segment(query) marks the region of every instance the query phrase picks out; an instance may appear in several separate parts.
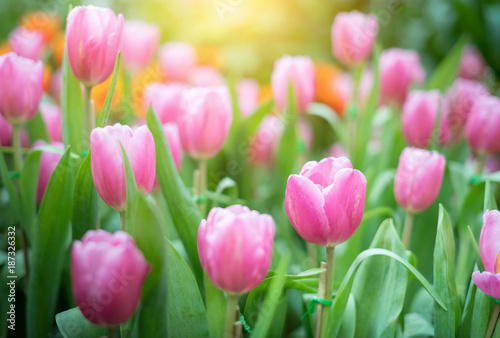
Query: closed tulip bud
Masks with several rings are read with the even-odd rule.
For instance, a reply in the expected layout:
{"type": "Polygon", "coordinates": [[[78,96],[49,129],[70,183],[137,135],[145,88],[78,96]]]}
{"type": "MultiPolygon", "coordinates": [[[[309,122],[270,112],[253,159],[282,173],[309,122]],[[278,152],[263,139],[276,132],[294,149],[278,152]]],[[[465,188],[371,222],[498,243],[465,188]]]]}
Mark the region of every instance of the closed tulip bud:
{"type": "Polygon", "coordinates": [[[299,112],[305,113],[307,106],[315,99],[315,69],[314,64],[311,58],[304,56],[284,56],[275,62],[271,80],[272,89],[275,101],[278,107],[282,110],[286,108],[289,87],[290,83],[293,86],[299,112]]]}
{"type": "Polygon", "coordinates": [[[500,100],[498,97],[490,96],[479,98],[475,103],[472,108],[466,124],[466,139],[469,146],[474,153],[479,155],[500,153],[500,100]]]}
{"type": "Polygon", "coordinates": [[[5,147],[7,146],[12,146],[13,129],[12,125],[0,115],[0,145],[5,147]]]}
{"type": "Polygon", "coordinates": [[[238,295],[249,291],[257,286],[264,278],[268,272],[272,256],[275,225],[271,216],[252,211],[247,206],[234,205],[226,208],[214,208],[210,211],[206,220],[202,220],[199,226],[197,241],[198,250],[201,266],[207,273],[214,285],[230,294],[238,295]]]}
{"type": "Polygon", "coordinates": [[[428,208],[434,201],[439,193],[443,177],[446,162],[444,157],[435,151],[431,151],[410,147],[406,147],[401,154],[394,182],[394,192],[397,203],[408,212],[414,214],[422,211],[428,208]]]}
{"type": "Polygon", "coordinates": [[[420,84],[424,82],[425,78],[425,72],[420,62],[419,54],[414,51],[396,48],[392,48],[383,51],[380,56],[380,62],[379,60],[381,82],[380,95],[381,104],[386,104],[395,103],[400,106],[404,103],[408,92],[412,84],[420,84]]]}
{"type": "MultiPolygon", "coordinates": [[[[37,200],[39,204],[41,204],[51,176],[57,165],[62,156],[61,154],[47,151],[43,151],[41,155],[40,162],[40,167],[38,180],[37,195],[37,200]]],[[[48,144],[44,141],[40,140],[34,143],[33,148],[35,149],[43,147],[43,146],[50,145],[56,148],[64,150],[64,145],[60,142],[53,142],[48,144]]]]}
{"type": "Polygon", "coordinates": [[[0,56],[0,114],[8,121],[12,124],[22,124],[30,120],[36,115],[42,95],[44,67],[42,61],[35,61],[19,56],[14,53],[9,53],[0,56]]]}
{"type": "Polygon", "coordinates": [[[62,113],[60,107],[56,105],[48,103],[42,102],[40,105],[40,112],[51,140],[54,142],[62,142],[62,113]]]}
{"type": "Polygon", "coordinates": [[[127,321],[133,314],[138,306],[144,281],[151,268],[143,254],[137,247],[132,237],[124,231],[118,231],[112,234],[103,230],[90,230],[83,237],[81,241],[74,241],[71,250],[71,277],[73,293],[77,305],[86,319],[97,325],[111,327],[117,326],[127,321]]]}
{"type": "Polygon", "coordinates": [[[176,122],[181,114],[181,106],[183,93],[189,88],[186,85],[178,83],[172,83],[166,84],[154,82],[147,85],[144,92],[144,101],[146,108],[151,105],[162,123],[172,122],[176,122]]]}
{"type": "Polygon", "coordinates": [[[34,30],[30,30],[23,27],[18,27],[12,31],[9,36],[9,42],[11,47],[14,52],[20,56],[31,59],[35,61],[40,60],[43,54],[44,49],[45,45],[45,40],[44,36],[41,32],[34,30]]]}
{"type": "Polygon", "coordinates": [[[123,29],[122,43],[121,47],[124,65],[133,72],[146,68],[153,57],[158,45],[160,38],[160,29],[155,25],[139,21],[131,20],[129,21],[125,21],[123,29]]]}
{"type": "Polygon", "coordinates": [[[467,46],[464,50],[460,61],[459,68],[459,76],[466,79],[478,79],[483,75],[486,64],[481,54],[475,47],[471,46],[467,46]]]}
{"type": "Polygon", "coordinates": [[[366,15],[358,11],[352,11],[350,12],[342,12],[336,15],[332,26],[331,33],[333,54],[338,60],[347,65],[352,65],[365,60],[370,56],[378,33],[378,23],[377,18],[373,15],[366,15]]]}
{"type": "Polygon", "coordinates": [[[99,194],[106,204],[118,211],[124,211],[126,207],[126,176],[123,156],[120,144],[122,144],[130,161],[136,182],[139,188],[149,193],[151,190],[154,182],[156,167],[155,146],[153,136],[146,126],[138,127],[134,133],[129,126],[117,124],[113,126],[108,126],[104,128],[96,128],[92,131],[91,138],[91,162],[92,174],[96,189],[99,194]]]}
{"type": "Polygon", "coordinates": [[[111,9],[91,6],[77,6],[71,10],[67,18],[66,41],[66,45],[69,64],[73,73],[78,80],[88,87],[98,84],[106,80],[110,76],[113,71],[117,54],[120,47],[123,25],[123,17],[119,13],[118,18],[111,9]]]}
{"type": "Polygon", "coordinates": [[[189,73],[187,81],[190,85],[198,87],[205,87],[220,86],[224,85],[225,81],[222,75],[216,68],[209,66],[199,66],[192,69],[189,73]]]}
{"type": "Polygon", "coordinates": [[[285,208],[291,223],[300,236],[307,241],[317,245],[332,247],[345,241],[351,237],[357,229],[362,220],[365,201],[366,187],[366,178],[360,171],[353,169],[350,160],[344,157],[337,158],[329,157],[318,162],[312,161],[305,164],[299,175],[291,175],[288,179],[285,197],[285,208]]]}
{"type": "Polygon", "coordinates": [[[252,79],[243,79],[237,84],[236,90],[240,112],[243,117],[247,117],[251,115],[255,111],[259,104],[259,100],[260,88],[258,82],[252,79]]]}
{"type": "Polygon", "coordinates": [[[190,156],[198,160],[211,158],[218,153],[227,137],[233,119],[229,90],[225,87],[194,88],[185,92],[182,101],[182,116],[178,121],[180,136],[184,151],[190,156]]]}
{"type": "Polygon", "coordinates": [[[161,46],[159,53],[159,64],[161,69],[165,74],[166,78],[170,81],[186,81],[189,73],[197,65],[197,54],[195,49],[191,44],[184,42],[168,42],[161,46]]]}
{"type": "Polygon", "coordinates": [[[408,96],[403,107],[402,121],[403,133],[406,141],[409,145],[421,148],[426,148],[430,144],[439,110],[441,111],[438,137],[438,141],[441,146],[447,144],[451,137],[451,131],[448,122],[448,105],[445,99],[441,100],[440,94],[438,90],[430,91],[412,91],[408,96]]]}
{"type": "Polygon", "coordinates": [[[488,295],[495,298],[500,298],[500,267],[499,263],[500,247],[500,212],[497,210],[487,211],[483,214],[483,225],[480,236],[479,245],[480,254],[484,265],[485,270],[484,272],[476,271],[472,274],[472,278],[476,286],[482,291],[488,295]]]}

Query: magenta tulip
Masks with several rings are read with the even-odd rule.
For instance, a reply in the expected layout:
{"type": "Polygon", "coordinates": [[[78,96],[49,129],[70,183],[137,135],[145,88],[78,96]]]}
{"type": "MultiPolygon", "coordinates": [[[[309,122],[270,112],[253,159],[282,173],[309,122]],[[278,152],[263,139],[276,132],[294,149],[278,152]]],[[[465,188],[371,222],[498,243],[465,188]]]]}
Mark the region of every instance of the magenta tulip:
{"type": "Polygon", "coordinates": [[[9,53],[0,56],[0,114],[8,121],[12,124],[22,124],[30,120],[36,115],[42,95],[44,67],[41,61],[34,62],[34,61],[17,55],[14,53],[9,53]]]}
{"type": "Polygon", "coordinates": [[[352,65],[365,60],[370,56],[378,33],[378,23],[377,18],[373,15],[366,15],[358,11],[352,11],[350,12],[342,12],[336,15],[331,30],[332,48],[333,54],[338,60],[347,65],[352,65]]]}
{"type": "Polygon", "coordinates": [[[184,93],[182,104],[182,117],[178,120],[180,136],[184,151],[190,156],[198,160],[210,158],[217,154],[220,150],[228,134],[232,121],[232,112],[230,95],[227,87],[195,88],[189,90],[184,93]]]}
{"type": "Polygon", "coordinates": [[[6,146],[11,146],[12,144],[13,128],[11,124],[7,121],[7,119],[6,121],[0,113],[0,145],[5,147],[6,146]]]}
{"type": "Polygon", "coordinates": [[[181,114],[181,105],[183,94],[188,88],[186,85],[178,83],[172,83],[166,84],[154,82],[146,86],[144,94],[144,102],[147,108],[151,104],[154,110],[162,123],[172,122],[176,122],[181,114]]]}
{"type": "Polygon", "coordinates": [[[195,49],[191,44],[184,42],[168,42],[161,46],[159,53],[159,64],[161,69],[169,81],[186,81],[188,75],[197,63],[197,54],[195,49]]]}
{"type": "Polygon", "coordinates": [[[446,100],[442,99],[438,90],[430,91],[412,91],[408,96],[403,107],[402,122],[403,134],[407,143],[412,146],[422,148],[426,148],[430,144],[439,109],[441,110],[439,129],[438,136],[438,141],[440,145],[445,145],[450,141],[451,135],[451,131],[448,122],[448,105],[446,100]]]}
{"type": "MultiPolygon", "coordinates": [[[[40,167],[38,180],[37,195],[37,200],[39,204],[41,204],[50,179],[62,155],[58,153],[46,151],[42,151],[40,162],[40,167]]],[[[60,142],[53,142],[48,145],[45,141],[39,140],[34,143],[33,149],[37,149],[47,145],[53,146],[53,147],[64,150],[64,145],[60,142]]]]}
{"type": "Polygon", "coordinates": [[[113,126],[108,126],[104,128],[97,128],[92,131],[91,138],[91,162],[92,174],[97,191],[106,204],[114,209],[121,212],[126,209],[126,177],[123,156],[120,144],[122,144],[127,154],[130,161],[136,182],[139,188],[149,193],[151,190],[154,182],[156,167],[155,146],[153,136],[146,126],[139,127],[134,133],[129,126],[120,125],[118,123],[113,126]]]}
{"type": "Polygon", "coordinates": [[[201,265],[208,275],[214,285],[230,294],[237,295],[247,292],[257,286],[264,278],[268,272],[272,256],[275,225],[271,216],[253,211],[246,206],[235,205],[225,208],[214,208],[210,211],[206,220],[202,220],[199,226],[197,241],[198,251],[201,265]]]}
{"type": "Polygon", "coordinates": [[[62,117],[61,108],[58,106],[53,104],[42,102],[40,105],[40,112],[45,124],[46,128],[51,140],[55,142],[62,142],[62,117]]]}
{"type": "Polygon", "coordinates": [[[260,87],[257,81],[250,79],[242,79],[237,83],[236,90],[240,112],[243,117],[247,117],[251,115],[255,111],[259,104],[259,97],[260,87]]]}
{"type": "Polygon", "coordinates": [[[136,72],[145,68],[149,63],[153,57],[158,46],[160,38],[160,31],[158,26],[140,21],[130,20],[126,20],[123,29],[122,43],[121,47],[124,65],[132,72],[136,72]]]}
{"type": "Polygon", "coordinates": [[[220,86],[224,85],[225,81],[222,75],[216,68],[209,66],[199,66],[194,68],[190,71],[188,75],[187,82],[193,86],[201,87],[205,87],[220,86]]]}
{"type": "Polygon", "coordinates": [[[314,64],[311,58],[304,56],[284,56],[275,62],[271,80],[272,89],[275,102],[280,109],[284,110],[287,103],[288,93],[290,82],[294,89],[299,112],[305,113],[307,106],[315,99],[315,69],[314,64]]]}
{"type": "Polygon", "coordinates": [[[285,208],[292,225],[302,238],[311,243],[322,246],[332,247],[345,241],[351,237],[357,229],[362,220],[365,201],[366,185],[366,178],[359,170],[353,170],[351,162],[345,157],[336,158],[330,157],[317,162],[312,161],[305,164],[299,175],[291,175],[288,179],[285,198],[285,208]]]}
{"type": "Polygon", "coordinates": [[[479,247],[481,258],[483,262],[485,270],[484,272],[475,271],[472,275],[472,278],[476,286],[485,293],[490,296],[496,298],[500,298],[500,266],[499,262],[500,250],[500,212],[497,210],[488,211],[483,214],[483,225],[481,232],[479,243],[479,247]]]}
{"type": "Polygon", "coordinates": [[[380,56],[379,67],[380,65],[380,79],[381,77],[380,100],[381,104],[387,104],[394,103],[400,106],[404,103],[408,92],[412,84],[420,84],[424,82],[425,78],[425,71],[421,65],[419,55],[414,51],[396,48],[392,48],[383,51],[380,56]]]}
{"type": "Polygon", "coordinates": [[[471,46],[467,46],[464,50],[460,61],[459,70],[459,76],[466,79],[476,79],[480,78],[483,74],[485,69],[486,64],[481,54],[475,47],[471,46]]]}
{"type": "Polygon", "coordinates": [[[474,153],[479,155],[500,153],[500,98],[493,96],[486,96],[478,99],[472,108],[466,124],[466,139],[469,146],[474,153]]]}
{"type": "Polygon", "coordinates": [[[91,6],[77,6],[71,10],[67,18],[66,39],[66,46],[69,64],[73,73],[79,81],[88,87],[98,84],[106,80],[110,76],[113,71],[117,54],[120,47],[123,25],[123,17],[119,13],[118,18],[111,9],[91,6]]]}
{"type": "Polygon", "coordinates": [[[143,254],[137,247],[132,237],[123,231],[118,231],[112,234],[103,230],[90,230],[83,236],[82,241],[74,241],[71,250],[71,277],[73,293],[77,305],[86,319],[97,325],[111,327],[124,323],[132,316],[138,306],[144,281],[151,268],[143,254]]]}
{"type": "Polygon", "coordinates": [[[394,182],[394,192],[397,203],[408,212],[414,214],[422,211],[428,208],[434,201],[439,193],[444,173],[446,161],[444,157],[435,151],[430,151],[422,149],[406,147],[401,154],[394,182]]]}
{"type": "Polygon", "coordinates": [[[13,51],[20,56],[31,59],[36,61],[41,59],[44,51],[45,45],[45,40],[44,36],[41,32],[27,29],[23,27],[18,27],[12,31],[9,36],[9,43],[13,51]]]}

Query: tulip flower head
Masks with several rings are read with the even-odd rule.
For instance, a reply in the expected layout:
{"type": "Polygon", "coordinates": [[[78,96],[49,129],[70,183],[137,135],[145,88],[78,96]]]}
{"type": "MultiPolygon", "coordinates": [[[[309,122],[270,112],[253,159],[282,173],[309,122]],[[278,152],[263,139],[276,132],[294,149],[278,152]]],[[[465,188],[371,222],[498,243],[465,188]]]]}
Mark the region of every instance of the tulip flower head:
{"type": "MultiPolygon", "coordinates": [[[[37,200],[39,204],[41,204],[51,176],[62,156],[61,154],[47,151],[43,151],[41,155],[40,162],[40,168],[38,180],[37,195],[37,200]]],[[[40,140],[33,143],[33,148],[36,149],[47,145],[45,141],[40,140]]],[[[64,145],[60,142],[53,142],[48,145],[64,150],[64,145]]]]}
{"type": "Polygon", "coordinates": [[[11,46],[13,51],[20,56],[36,61],[41,59],[44,50],[45,44],[45,39],[44,35],[40,32],[35,30],[30,30],[23,27],[18,27],[12,31],[9,36],[9,42],[11,46]]]}
{"type": "Polygon", "coordinates": [[[479,243],[479,247],[481,258],[483,262],[485,270],[484,272],[475,271],[472,275],[472,278],[476,286],[485,293],[490,296],[496,298],[500,298],[500,218],[500,212],[497,210],[487,211],[483,214],[483,225],[481,232],[479,243]]]}
{"type": "Polygon", "coordinates": [[[285,208],[292,225],[301,237],[307,241],[317,245],[332,247],[345,241],[351,237],[357,229],[362,220],[365,201],[366,187],[366,178],[360,171],[353,169],[350,161],[345,157],[336,158],[330,157],[317,162],[312,161],[305,164],[299,175],[291,175],[288,179],[285,198],[285,208]]]}
{"type": "Polygon", "coordinates": [[[182,146],[179,133],[178,127],[176,123],[171,122],[163,124],[164,132],[175,164],[176,168],[180,171],[183,155],[182,150],[182,146]]]}
{"type": "Polygon", "coordinates": [[[97,325],[112,327],[126,322],[133,314],[138,306],[144,281],[151,268],[143,254],[137,247],[132,237],[125,232],[119,231],[112,234],[103,230],[90,230],[83,237],[81,241],[74,241],[71,250],[71,277],[73,293],[76,302],[80,310],[87,320],[97,325]]]}
{"type": "Polygon", "coordinates": [[[238,99],[239,108],[242,116],[247,117],[251,115],[256,109],[258,107],[259,101],[260,86],[259,86],[258,82],[252,79],[241,79],[236,87],[236,91],[238,99]]]}
{"type": "Polygon", "coordinates": [[[162,123],[172,122],[176,122],[182,113],[181,106],[183,93],[189,88],[185,85],[180,83],[173,83],[165,84],[156,82],[152,82],[147,85],[144,92],[144,101],[146,108],[151,105],[162,123]]]}
{"type": "Polygon", "coordinates": [[[188,75],[187,81],[190,85],[198,87],[203,87],[224,86],[225,81],[221,73],[215,68],[211,66],[197,66],[190,71],[188,75]]]}
{"type": "Polygon", "coordinates": [[[460,61],[459,68],[459,77],[467,79],[476,79],[480,78],[483,74],[485,69],[486,64],[481,54],[475,47],[471,46],[467,46],[464,50],[460,61]]]}
{"type": "Polygon", "coordinates": [[[465,132],[467,142],[473,153],[480,155],[491,154],[496,154],[500,153],[500,98],[493,96],[485,96],[478,99],[473,106],[467,120],[465,132]]]}
{"type": "Polygon", "coordinates": [[[45,124],[46,128],[51,140],[55,142],[62,142],[62,115],[61,108],[57,105],[44,102],[40,103],[40,112],[45,124]]]}
{"type": "Polygon", "coordinates": [[[191,44],[184,42],[168,42],[161,46],[159,53],[159,61],[160,67],[169,81],[183,81],[187,80],[188,75],[192,69],[197,65],[197,54],[195,49],[191,44]]]}
{"type": "Polygon", "coordinates": [[[238,295],[249,291],[257,286],[264,278],[269,270],[272,256],[275,225],[271,216],[254,211],[245,206],[234,205],[224,209],[219,207],[211,209],[206,220],[202,220],[198,230],[197,245],[201,266],[207,273],[214,285],[230,294],[238,295]]]}
{"type": "Polygon", "coordinates": [[[130,71],[135,72],[145,68],[150,62],[154,55],[160,39],[160,31],[158,26],[140,21],[132,20],[128,20],[124,22],[121,50],[122,48],[123,60],[124,64],[130,71]]]}
{"type": "Polygon", "coordinates": [[[0,115],[0,145],[5,147],[6,146],[11,146],[12,144],[13,128],[11,124],[3,118],[1,114],[0,115]]]}

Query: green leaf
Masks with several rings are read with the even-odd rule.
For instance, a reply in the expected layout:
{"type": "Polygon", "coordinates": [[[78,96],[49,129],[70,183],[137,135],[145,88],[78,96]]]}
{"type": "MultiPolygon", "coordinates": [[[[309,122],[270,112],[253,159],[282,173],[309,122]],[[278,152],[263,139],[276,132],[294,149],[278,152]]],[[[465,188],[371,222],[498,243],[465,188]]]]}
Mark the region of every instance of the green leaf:
{"type": "Polygon", "coordinates": [[[107,329],[104,327],[98,326],[90,322],[85,318],[81,312],[78,307],[76,307],[57,314],[55,318],[59,330],[64,338],[97,338],[107,336],[107,329]]]}
{"type": "Polygon", "coordinates": [[[456,77],[463,50],[467,43],[467,38],[463,37],[458,40],[454,46],[447,55],[441,62],[434,71],[427,83],[426,89],[428,90],[437,89],[443,92],[452,84],[456,77]]]}
{"type": "Polygon", "coordinates": [[[356,303],[353,294],[350,294],[348,300],[345,311],[343,315],[342,322],[340,326],[338,337],[346,338],[350,337],[351,338],[355,337],[356,331],[356,323],[358,322],[356,319],[357,315],[356,310],[356,303]]]}
{"type": "Polygon", "coordinates": [[[455,249],[454,236],[451,222],[446,211],[441,204],[439,207],[439,215],[436,239],[434,253],[434,285],[438,293],[446,305],[448,312],[439,307],[435,307],[435,324],[436,336],[455,336],[460,323],[460,309],[455,278],[455,249]]]}
{"type": "Polygon", "coordinates": [[[476,240],[474,235],[472,232],[471,228],[468,226],[467,225],[468,232],[470,237],[473,250],[475,254],[477,264],[481,272],[485,270],[484,267],[480,253],[479,247],[476,240]]]}
{"type": "Polygon", "coordinates": [[[483,211],[489,210],[494,210],[498,209],[497,205],[493,191],[491,181],[487,178],[485,185],[484,206],[483,211]]]}
{"type": "Polygon", "coordinates": [[[404,315],[404,320],[405,326],[403,336],[404,338],[417,337],[423,337],[421,336],[430,337],[434,337],[434,328],[431,323],[426,320],[421,314],[417,313],[409,313],[404,315]]]}
{"type": "Polygon", "coordinates": [[[91,151],[89,151],[79,169],[76,177],[72,221],[72,239],[81,239],[88,230],[97,229],[98,215],[98,207],[99,197],[94,185],[91,167],[91,151]]]}
{"type": "MultiPolygon", "coordinates": [[[[216,195],[214,201],[214,207],[218,206],[221,199],[222,194],[225,190],[229,190],[231,192],[231,196],[233,200],[236,200],[238,196],[238,188],[237,184],[234,180],[229,177],[224,177],[218,184],[215,191],[216,195]]],[[[229,203],[232,204],[234,203],[229,203]]]]}
{"type": "Polygon", "coordinates": [[[43,119],[39,111],[34,117],[33,119],[26,123],[26,128],[28,132],[29,138],[29,139],[33,141],[39,140],[43,140],[46,142],[50,142],[47,130],[43,119]]]}
{"type": "Polygon", "coordinates": [[[106,125],[109,115],[116,87],[119,74],[120,63],[121,57],[121,52],[118,52],[116,59],[113,73],[111,81],[106,97],[103,107],[101,111],[97,127],[103,127],[106,125]]]}
{"type": "Polygon", "coordinates": [[[274,106],[274,100],[270,99],[259,106],[253,114],[248,117],[244,124],[246,128],[248,137],[254,135],[263,119],[269,114],[274,106]]]}
{"type": "Polygon", "coordinates": [[[9,196],[10,204],[11,202],[15,213],[21,218],[21,206],[18,194],[15,185],[10,177],[9,172],[2,149],[0,146],[0,175],[4,186],[9,196]]]}
{"type": "Polygon", "coordinates": [[[34,230],[36,219],[36,211],[37,195],[38,183],[39,169],[41,154],[41,150],[33,150],[26,158],[23,167],[21,177],[19,182],[20,186],[21,199],[22,219],[22,225],[30,243],[32,243],[34,230]]]}
{"type": "Polygon", "coordinates": [[[204,273],[205,298],[206,300],[207,316],[210,334],[210,337],[213,338],[223,337],[224,333],[225,321],[225,315],[227,303],[223,291],[214,286],[207,274],[208,273],[204,273]]]}
{"type": "Polygon", "coordinates": [[[337,135],[342,144],[346,144],[347,136],[344,123],[339,118],[336,112],[331,109],[328,105],[319,103],[311,103],[308,107],[308,114],[320,117],[321,118],[326,121],[331,128],[333,132],[337,135]]]}
{"type": "Polygon", "coordinates": [[[465,174],[464,165],[460,163],[455,162],[451,162],[447,164],[449,170],[450,176],[454,191],[456,195],[458,206],[462,206],[465,199],[467,195],[468,185],[468,180],[465,174]]]}
{"type": "Polygon", "coordinates": [[[135,215],[138,201],[138,197],[139,193],[132,167],[127,154],[121,142],[120,145],[124,162],[126,177],[126,197],[127,195],[126,204],[126,221],[124,229],[127,233],[132,233],[132,228],[134,225],[135,215]]]}
{"type": "Polygon", "coordinates": [[[37,224],[35,230],[31,259],[31,266],[28,285],[27,298],[27,333],[29,337],[47,337],[50,331],[54,317],[63,265],[71,234],[70,222],[72,213],[73,193],[75,175],[73,169],[73,165],[70,161],[70,148],[68,148],[60,160],[51,177],[42,203],[39,211],[37,224]]]}
{"type": "MultiPolygon", "coordinates": [[[[356,315],[364,319],[356,323],[356,337],[394,337],[396,330],[396,322],[403,308],[407,284],[407,270],[396,261],[389,258],[380,256],[368,259],[360,266],[352,287],[352,292],[358,305],[356,315]]],[[[369,248],[381,248],[389,250],[401,257],[406,257],[406,252],[394,227],[392,219],[387,219],[380,226],[369,248]]]]}
{"type": "Polygon", "coordinates": [[[491,297],[487,295],[479,289],[474,285],[475,290],[476,289],[475,293],[474,306],[472,316],[470,335],[465,335],[468,337],[483,337],[485,333],[487,327],[488,321],[490,314],[490,305],[491,297]]]}

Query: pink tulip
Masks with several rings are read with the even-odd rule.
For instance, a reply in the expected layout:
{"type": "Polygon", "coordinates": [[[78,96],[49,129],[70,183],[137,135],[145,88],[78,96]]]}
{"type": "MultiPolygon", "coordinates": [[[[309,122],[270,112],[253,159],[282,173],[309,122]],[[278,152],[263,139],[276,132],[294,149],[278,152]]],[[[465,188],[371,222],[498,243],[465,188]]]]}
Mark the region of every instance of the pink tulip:
{"type": "Polygon", "coordinates": [[[59,104],[61,103],[62,82],[62,68],[58,68],[53,74],[51,78],[50,89],[49,89],[51,97],[59,104]]]}
{"type": "Polygon", "coordinates": [[[45,46],[45,40],[44,36],[41,32],[27,29],[23,27],[18,27],[12,31],[9,36],[9,42],[11,47],[14,52],[20,56],[31,59],[35,61],[40,60],[42,57],[45,46]]]}
{"type": "Polygon", "coordinates": [[[160,39],[160,29],[155,25],[146,23],[141,21],[129,20],[124,22],[122,41],[122,52],[124,65],[133,72],[135,72],[145,68],[149,63],[153,57],[160,39]]]}
{"type": "Polygon", "coordinates": [[[179,130],[176,123],[169,122],[163,125],[164,132],[175,164],[178,171],[180,171],[181,166],[183,157],[181,140],[180,139],[179,130]]]}
{"type": "Polygon", "coordinates": [[[317,162],[312,161],[305,164],[299,175],[291,175],[288,179],[285,198],[285,208],[291,223],[299,235],[307,241],[317,245],[332,247],[345,241],[351,237],[357,229],[362,220],[365,200],[366,186],[365,176],[359,170],[353,170],[351,162],[345,157],[336,158],[330,157],[317,162]]]}
{"type": "Polygon", "coordinates": [[[166,84],[154,82],[147,85],[144,92],[144,102],[147,108],[151,104],[162,123],[172,122],[176,122],[181,115],[181,105],[183,93],[189,88],[186,85],[178,83],[172,83],[166,84]]]}
{"type": "MultiPolygon", "coordinates": [[[[357,112],[362,113],[368,99],[370,95],[373,85],[373,74],[371,69],[367,68],[363,73],[361,79],[359,91],[359,95],[358,102],[361,109],[357,112]]],[[[344,102],[347,102],[353,99],[353,82],[352,77],[349,73],[341,74],[335,83],[335,88],[337,92],[344,102]]]]}
{"type": "Polygon", "coordinates": [[[159,62],[161,70],[164,72],[169,81],[186,81],[189,73],[197,64],[197,54],[195,49],[191,44],[184,42],[168,42],[161,46],[159,53],[159,62]]]}
{"type": "Polygon", "coordinates": [[[262,121],[255,135],[250,144],[249,153],[249,162],[254,165],[266,165],[271,167],[274,163],[274,156],[280,141],[284,128],[282,118],[275,115],[267,115],[262,121]]]}
{"type": "Polygon", "coordinates": [[[498,97],[490,96],[479,98],[473,106],[466,124],[466,140],[473,153],[481,155],[486,154],[495,154],[500,153],[500,100],[498,97]]]}
{"type": "Polygon", "coordinates": [[[193,86],[201,87],[205,87],[220,86],[224,85],[225,81],[222,75],[216,68],[209,66],[199,66],[194,68],[189,72],[187,82],[193,86]]]}
{"type": "Polygon", "coordinates": [[[304,113],[308,105],[315,100],[315,69],[314,64],[311,58],[304,56],[284,56],[275,62],[271,80],[272,89],[275,101],[278,107],[283,110],[287,103],[289,84],[291,83],[294,89],[299,111],[304,113]]]}
{"type": "Polygon", "coordinates": [[[12,124],[22,124],[30,120],[36,115],[42,95],[43,83],[43,74],[44,70],[42,61],[35,62],[29,59],[19,56],[14,53],[9,53],[0,56],[0,114],[8,121],[12,124]]]}
{"type": "Polygon", "coordinates": [[[272,255],[275,230],[275,225],[271,216],[252,211],[247,206],[233,205],[226,208],[214,208],[210,211],[206,220],[202,220],[199,226],[197,239],[198,251],[201,265],[208,275],[214,285],[230,294],[238,295],[247,292],[257,286],[265,277],[269,269],[272,255]]]}
{"type": "MultiPolygon", "coordinates": [[[[47,151],[43,151],[41,155],[40,162],[40,168],[38,181],[37,194],[37,200],[39,204],[41,204],[50,179],[52,174],[60,160],[62,156],[62,154],[47,151]]],[[[64,145],[60,142],[53,142],[48,144],[44,141],[40,140],[34,143],[33,148],[34,149],[40,148],[47,145],[51,145],[56,148],[64,150],[64,145]]]]}
{"type": "Polygon", "coordinates": [[[180,136],[184,151],[190,156],[196,159],[207,159],[217,154],[220,150],[228,134],[232,121],[232,115],[231,100],[229,90],[225,87],[194,88],[187,90],[184,94],[182,102],[182,117],[178,120],[180,136]]]}
{"type": "Polygon", "coordinates": [[[466,79],[478,79],[483,75],[485,67],[485,62],[481,54],[475,47],[471,46],[467,46],[464,50],[460,63],[459,68],[459,76],[466,79]]]}
{"type": "Polygon", "coordinates": [[[347,152],[344,147],[340,142],[335,142],[328,150],[328,155],[331,157],[343,157],[347,156],[347,152]]]}
{"type": "Polygon", "coordinates": [[[73,294],[80,310],[87,320],[97,325],[112,327],[125,322],[132,316],[138,306],[144,281],[151,269],[143,254],[137,247],[132,237],[124,231],[118,231],[113,234],[103,230],[90,230],[83,236],[82,241],[74,241],[71,250],[71,275],[73,294]]]}
{"type": "Polygon", "coordinates": [[[120,46],[123,26],[123,18],[120,13],[117,18],[112,9],[90,6],[77,6],[71,10],[67,19],[66,40],[66,44],[68,59],[71,69],[78,80],[88,87],[98,84],[106,80],[110,76],[113,71],[117,54],[120,46]]]}
{"type": "Polygon", "coordinates": [[[410,147],[406,147],[401,154],[394,182],[394,192],[397,203],[408,212],[413,213],[418,213],[428,208],[435,200],[439,192],[443,178],[446,161],[444,157],[435,151],[431,151],[410,147]]]}
{"type": "Polygon", "coordinates": [[[7,146],[12,146],[13,129],[12,125],[0,115],[0,145],[5,147],[7,146]]]}
{"type": "Polygon", "coordinates": [[[404,102],[411,85],[424,83],[425,77],[425,72],[421,65],[419,55],[414,51],[396,48],[392,48],[383,51],[380,56],[379,64],[381,81],[380,98],[381,104],[385,104],[395,103],[401,106],[404,102]]]}
{"type": "Polygon", "coordinates": [[[476,271],[472,274],[472,278],[476,286],[485,293],[490,296],[496,298],[500,298],[500,268],[499,264],[500,246],[500,212],[497,210],[487,211],[483,214],[483,220],[484,224],[482,228],[479,243],[480,254],[484,265],[485,271],[483,272],[476,271]]]}
{"type": "Polygon", "coordinates": [[[336,15],[331,29],[332,47],[333,54],[338,60],[347,65],[352,65],[365,60],[370,56],[378,33],[378,23],[377,18],[373,15],[366,15],[358,11],[352,11],[350,12],[342,12],[336,15]]]}
{"type": "Polygon", "coordinates": [[[403,108],[402,120],[403,134],[407,143],[412,146],[425,148],[430,144],[439,108],[441,111],[441,115],[438,136],[438,141],[440,145],[446,144],[450,141],[451,133],[450,127],[448,123],[448,105],[446,100],[442,100],[438,90],[430,91],[413,91],[408,95],[403,108]]]}
{"type": "Polygon", "coordinates": [[[40,112],[42,117],[44,121],[49,135],[51,140],[55,142],[62,142],[62,117],[61,108],[58,106],[53,104],[42,102],[40,105],[40,112]]]}
{"type": "Polygon", "coordinates": [[[104,128],[97,128],[92,131],[91,138],[91,162],[92,174],[97,191],[101,197],[109,206],[118,211],[124,211],[126,207],[126,178],[124,162],[120,143],[122,144],[129,158],[137,185],[148,193],[151,191],[155,177],[156,167],[155,147],[153,136],[146,126],[139,127],[134,133],[129,126],[117,124],[113,126],[108,126],[104,128]]]}
{"type": "Polygon", "coordinates": [[[251,115],[257,108],[259,104],[259,97],[260,87],[257,81],[250,79],[241,79],[236,87],[236,91],[238,99],[239,108],[242,116],[247,117],[251,115]]]}

